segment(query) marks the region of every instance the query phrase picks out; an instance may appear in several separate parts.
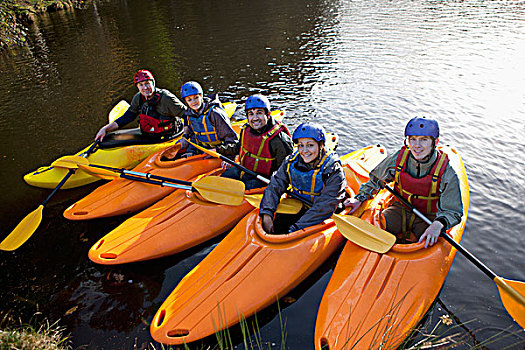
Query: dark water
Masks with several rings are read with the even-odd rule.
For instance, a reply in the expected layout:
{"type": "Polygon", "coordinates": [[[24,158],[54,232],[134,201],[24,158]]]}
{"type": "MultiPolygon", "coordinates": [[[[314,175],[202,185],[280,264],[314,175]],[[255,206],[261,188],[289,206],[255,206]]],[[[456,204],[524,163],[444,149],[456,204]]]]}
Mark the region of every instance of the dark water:
{"type": "MultiPolygon", "coordinates": [[[[51,191],[30,187],[21,180],[24,173],[85,147],[105,122],[110,108],[123,97],[129,101],[136,90],[130,81],[134,71],[146,67],[155,72],[158,86],[177,92],[184,80],[199,80],[208,92],[220,92],[225,100],[241,102],[253,92],[267,93],[275,108],[286,110],[288,124],[292,127],[305,120],[317,120],[340,135],[340,154],[378,142],[393,150],[400,146],[403,126],[412,115],[430,115],[439,119],[442,131],[441,141],[458,147],[466,165],[470,183],[470,212],[463,245],[505,278],[525,281],[524,199],[525,159],[523,155],[525,124],[525,2],[506,1],[300,1],[110,1],[94,0],[85,10],[60,12],[42,16],[31,29],[27,46],[0,54],[0,164],[2,171],[0,236],[5,237],[25,215],[36,208],[51,191]]],[[[66,207],[94,189],[96,185],[59,192],[44,209],[44,219],[33,237],[17,251],[0,253],[1,310],[27,321],[37,311],[65,326],[75,345],[93,349],[145,349],[152,340],[147,327],[155,312],[180,279],[213,248],[214,241],[173,257],[119,267],[100,267],[87,260],[87,251],[93,243],[123,221],[124,217],[86,222],[69,222],[60,215],[66,207]]],[[[524,349],[525,335],[504,310],[494,283],[458,254],[428,325],[431,329],[445,308],[466,325],[456,331],[472,345],[495,337],[504,338],[485,346],[490,349],[524,349]]],[[[312,349],[316,310],[336,258],[290,294],[297,302],[281,304],[287,327],[287,347],[291,349],[312,349]]],[[[281,340],[280,325],[275,306],[259,315],[262,340],[277,347],[281,340]]]]}

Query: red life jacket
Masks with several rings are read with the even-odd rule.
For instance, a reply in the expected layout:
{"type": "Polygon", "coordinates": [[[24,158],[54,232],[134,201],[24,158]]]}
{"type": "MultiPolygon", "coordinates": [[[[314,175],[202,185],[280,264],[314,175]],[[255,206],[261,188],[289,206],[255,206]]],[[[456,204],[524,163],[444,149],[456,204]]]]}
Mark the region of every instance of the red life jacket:
{"type": "Polygon", "coordinates": [[[285,131],[289,136],[290,133],[284,124],[276,121],[275,125],[263,134],[254,134],[251,129],[246,123],[241,132],[240,139],[241,143],[241,147],[239,156],[240,164],[249,169],[262,175],[270,176],[272,163],[275,159],[270,152],[269,144],[270,140],[277,136],[281,131],[285,131]]]}
{"type": "Polygon", "coordinates": [[[441,151],[438,151],[438,157],[433,166],[429,174],[421,178],[414,178],[405,171],[407,165],[407,161],[410,151],[407,147],[403,146],[397,158],[395,173],[395,189],[422,213],[433,214],[437,214],[437,204],[439,200],[439,189],[442,176],[449,162],[448,156],[441,151]]]}
{"type": "Polygon", "coordinates": [[[149,100],[146,101],[141,95],[141,102],[139,117],[139,122],[140,128],[143,133],[149,134],[162,135],[167,134],[173,132],[176,128],[175,118],[161,115],[155,108],[156,104],[160,101],[161,95],[156,92],[154,96],[149,100]]]}

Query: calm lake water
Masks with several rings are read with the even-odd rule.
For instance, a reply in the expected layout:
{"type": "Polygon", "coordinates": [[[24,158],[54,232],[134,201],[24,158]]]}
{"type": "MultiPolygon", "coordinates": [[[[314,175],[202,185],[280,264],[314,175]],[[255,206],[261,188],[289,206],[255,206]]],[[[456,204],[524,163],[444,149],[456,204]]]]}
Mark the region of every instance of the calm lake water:
{"type": "MultiPolygon", "coordinates": [[[[441,142],[457,146],[466,165],[470,183],[470,213],[462,244],[502,277],[525,281],[524,149],[525,117],[525,5],[524,1],[372,1],[300,0],[278,1],[192,1],[94,0],[83,10],[44,14],[32,27],[26,45],[0,54],[0,121],[1,209],[0,236],[4,237],[51,192],[26,185],[21,178],[25,173],[84,147],[107,120],[107,113],[120,98],[130,100],[136,90],[130,79],[139,67],[153,70],[158,86],[178,92],[182,83],[190,79],[200,81],[207,92],[219,92],[225,100],[240,102],[257,91],[268,95],[275,109],[285,110],[291,128],[306,120],[316,120],[340,135],[339,154],[343,154],[370,144],[381,143],[392,151],[401,146],[403,128],[408,119],[418,114],[438,118],[442,131],[441,142]]],[[[33,237],[16,252],[0,252],[1,310],[25,321],[46,317],[66,327],[75,347],[84,346],[88,349],[146,349],[151,342],[148,325],[157,309],[182,277],[210,251],[219,239],[169,258],[117,267],[96,266],[86,258],[89,247],[126,218],[121,217],[87,222],[69,222],[62,217],[63,210],[95,188],[97,184],[59,192],[45,208],[43,221],[33,237]]],[[[458,253],[427,326],[431,329],[440,315],[450,312],[456,322],[467,324],[454,330],[471,345],[489,341],[494,336],[500,340],[484,345],[489,349],[524,349],[525,335],[502,307],[495,284],[458,253]]],[[[312,349],[316,310],[335,263],[336,257],[295,290],[281,305],[287,328],[287,349],[312,349]]],[[[259,315],[262,340],[277,348],[282,339],[275,305],[259,315]]]]}

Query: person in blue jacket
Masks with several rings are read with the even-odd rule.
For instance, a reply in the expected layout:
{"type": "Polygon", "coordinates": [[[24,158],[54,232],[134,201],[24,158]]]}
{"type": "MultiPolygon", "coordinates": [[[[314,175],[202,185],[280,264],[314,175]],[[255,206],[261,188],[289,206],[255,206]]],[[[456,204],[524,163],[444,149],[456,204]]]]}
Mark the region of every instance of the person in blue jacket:
{"type": "MultiPolygon", "coordinates": [[[[209,149],[214,148],[220,145],[235,144],[238,139],[237,135],[231,125],[229,117],[222,107],[217,94],[204,97],[202,88],[200,84],[194,81],[189,81],[182,85],[181,90],[181,96],[189,107],[185,113],[184,132],[181,142],[181,148],[186,150],[185,155],[187,157],[202,153],[202,152],[186,141],[186,138],[199,145],[209,149]]],[[[217,149],[218,153],[222,153],[220,149],[217,149]]]]}
{"type": "Polygon", "coordinates": [[[291,191],[312,202],[313,206],[304,211],[288,230],[289,233],[320,223],[332,215],[344,198],[346,183],[343,168],[337,154],[325,147],[326,139],[326,134],[323,127],[317,124],[303,123],[297,127],[292,136],[293,141],[297,146],[297,151],[286,158],[282,164],[272,177],[270,183],[265,190],[260,206],[259,214],[262,219],[262,227],[268,234],[281,233],[282,229],[274,227],[274,217],[276,209],[282,195],[291,185],[291,191]]]}

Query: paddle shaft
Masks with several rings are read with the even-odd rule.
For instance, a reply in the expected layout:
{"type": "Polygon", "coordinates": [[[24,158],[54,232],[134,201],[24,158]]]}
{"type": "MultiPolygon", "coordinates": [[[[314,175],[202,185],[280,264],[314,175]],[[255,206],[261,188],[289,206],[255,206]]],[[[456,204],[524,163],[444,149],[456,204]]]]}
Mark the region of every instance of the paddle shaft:
{"type": "MultiPolygon", "coordinates": [[[[443,230],[440,235],[455,248],[477,267],[489,277],[493,280],[498,276],[489,268],[484,264],[477,258],[461,245],[457,242],[448,234],[443,230]]],[[[415,214],[423,220],[430,225],[432,222],[424,215],[395,190],[385,183],[384,187],[401,201],[401,203],[411,210],[415,214]]]]}
{"type": "MultiPolygon", "coordinates": [[[[42,205],[44,207],[53,196],[64,184],[71,176],[75,173],[76,169],[69,169],[69,171],[66,175],[60,182],[57,186],[43,202],[42,205]]],[[[80,156],[85,158],[95,150],[99,143],[99,139],[91,145],[89,149],[80,156]]]]}
{"type": "Polygon", "coordinates": [[[126,178],[126,177],[122,175],[132,175],[134,181],[136,178],[136,176],[145,178],[149,180],[153,179],[155,180],[159,180],[162,182],[168,182],[183,185],[189,186],[191,189],[192,182],[171,178],[156,175],[149,173],[145,173],[127,170],[122,168],[117,168],[106,166],[100,165],[90,164],[90,166],[108,170],[116,171],[121,173],[121,177],[126,178]]]}
{"type": "MultiPolygon", "coordinates": [[[[222,160],[232,165],[249,174],[255,176],[259,180],[269,185],[270,181],[268,178],[264,177],[257,173],[226,157],[219,154],[219,153],[209,150],[204,151],[204,149],[188,140],[192,144],[198,148],[209,154],[214,155],[218,157],[222,160]]],[[[311,207],[313,203],[297,194],[290,191],[286,192],[294,198],[297,199],[311,207]]]]}
{"type": "MultiPolygon", "coordinates": [[[[191,185],[187,185],[171,183],[163,181],[154,180],[147,178],[139,177],[130,175],[123,173],[121,173],[120,177],[130,180],[147,183],[150,184],[160,185],[162,187],[170,187],[179,189],[190,190],[194,190],[192,186],[191,185]]],[[[190,182],[187,183],[191,184],[190,182]]]]}

